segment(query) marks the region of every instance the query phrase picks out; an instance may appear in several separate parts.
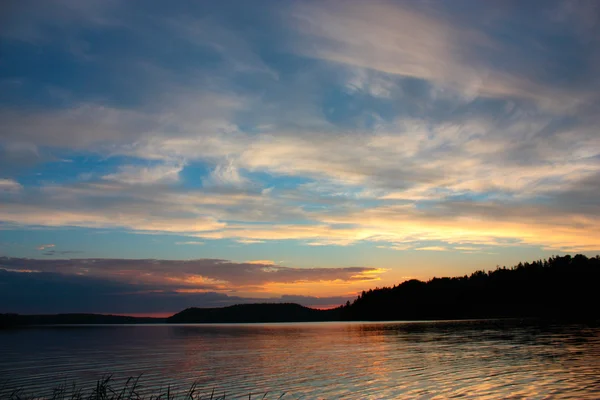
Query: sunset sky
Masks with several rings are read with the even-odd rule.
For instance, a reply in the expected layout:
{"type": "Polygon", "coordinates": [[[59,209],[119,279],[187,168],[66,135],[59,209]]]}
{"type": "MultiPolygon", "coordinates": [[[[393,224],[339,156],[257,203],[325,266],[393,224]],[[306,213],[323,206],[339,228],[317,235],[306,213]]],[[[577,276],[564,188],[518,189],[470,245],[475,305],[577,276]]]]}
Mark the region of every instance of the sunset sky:
{"type": "Polygon", "coordinates": [[[199,1],[60,1],[2,1],[0,13],[0,312],[107,312],[129,314],[166,314],[191,306],[219,306],[265,299],[325,307],[341,304],[365,289],[436,276],[454,276],[559,254],[597,255],[600,248],[600,3],[595,1],[199,1]]]}

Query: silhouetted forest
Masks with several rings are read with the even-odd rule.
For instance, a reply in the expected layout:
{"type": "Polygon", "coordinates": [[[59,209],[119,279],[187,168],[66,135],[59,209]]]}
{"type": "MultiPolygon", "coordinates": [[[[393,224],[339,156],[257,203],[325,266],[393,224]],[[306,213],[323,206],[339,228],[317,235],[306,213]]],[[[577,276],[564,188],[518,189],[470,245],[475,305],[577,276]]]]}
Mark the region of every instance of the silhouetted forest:
{"type": "Polygon", "coordinates": [[[329,310],[318,310],[291,303],[243,304],[220,308],[188,308],[166,319],[152,318],[139,318],[109,315],[87,314],[31,315],[0,314],[0,327],[45,324],[160,323],[222,323],[338,321],[415,320],[518,317],[536,317],[565,320],[572,319],[600,319],[600,256],[589,258],[583,255],[572,256],[567,255],[518,265],[511,268],[499,267],[492,271],[477,271],[468,276],[448,278],[434,278],[426,282],[410,280],[393,287],[378,288],[363,292],[351,303],[329,310]]]}
{"type": "Polygon", "coordinates": [[[269,322],[307,322],[330,321],[340,320],[341,316],[340,312],[341,308],[326,310],[313,309],[292,303],[266,303],[262,304],[245,304],[219,308],[189,308],[168,318],[166,322],[173,323],[246,323],[269,322]]]}
{"type": "Polygon", "coordinates": [[[594,319],[600,317],[600,256],[589,258],[583,255],[570,256],[554,257],[529,263],[521,263],[511,268],[499,267],[492,271],[477,271],[468,276],[449,278],[434,278],[426,282],[410,280],[393,287],[378,288],[364,292],[352,303],[348,303],[342,310],[342,320],[409,320],[514,317],[535,317],[563,319],[594,319]]]}

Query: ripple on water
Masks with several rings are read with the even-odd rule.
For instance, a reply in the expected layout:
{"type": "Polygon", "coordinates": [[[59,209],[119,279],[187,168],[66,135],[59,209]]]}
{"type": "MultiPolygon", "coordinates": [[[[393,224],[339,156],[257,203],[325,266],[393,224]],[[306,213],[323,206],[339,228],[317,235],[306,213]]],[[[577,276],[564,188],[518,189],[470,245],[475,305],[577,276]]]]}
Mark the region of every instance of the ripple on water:
{"type": "Polygon", "coordinates": [[[170,386],[172,390],[185,391],[194,382],[207,393],[214,389],[230,398],[248,398],[248,393],[261,394],[267,392],[277,395],[287,391],[285,398],[339,398],[358,399],[429,398],[600,398],[600,329],[579,325],[549,326],[503,321],[468,321],[464,322],[410,323],[337,323],[307,324],[106,326],[78,328],[52,327],[5,331],[0,331],[0,376],[5,388],[23,387],[32,394],[45,395],[59,383],[69,384],[76,382],[79,387],[92,387],[98,378],[112,373],[118,386],[128,377],[141,375],[142,390],[156,390],[170,386]]]}

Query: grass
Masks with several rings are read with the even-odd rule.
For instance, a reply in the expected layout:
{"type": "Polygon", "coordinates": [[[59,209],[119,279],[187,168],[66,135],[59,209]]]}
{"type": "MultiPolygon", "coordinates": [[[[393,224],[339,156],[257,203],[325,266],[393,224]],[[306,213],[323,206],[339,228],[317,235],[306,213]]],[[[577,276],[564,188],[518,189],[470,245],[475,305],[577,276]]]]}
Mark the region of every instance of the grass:
{"type": "MultiPolygon", "coordinates": [[[[185,400],[228,400],[226,393],[220,394],[215,393],[215,389],[210,390],[208,393],[199,390],[197,383],[193,383],[188,390],[183,392],[172,390],[169,384],[166,389],[151,390],[149,394],[147,390],[143,390],[139,382],[141,375],[136,378],[131,377],[119,388],[113,387],[114,381],[111,374],[97,381],[95,387],[86,389],[76,387],[75,383],[69,386],[65,384],[56,387],[51,394],[43,396],[29,394],[25,389],[7,390],[0,387],[0,398],[10,400],[185,400]]],[[[264,400],[273,399],[281,400],[286,393],[281,394],[279,397],[268,397],[268,392],[262,395],[256,395],[248,394],[248,399],[264,400]]]]}

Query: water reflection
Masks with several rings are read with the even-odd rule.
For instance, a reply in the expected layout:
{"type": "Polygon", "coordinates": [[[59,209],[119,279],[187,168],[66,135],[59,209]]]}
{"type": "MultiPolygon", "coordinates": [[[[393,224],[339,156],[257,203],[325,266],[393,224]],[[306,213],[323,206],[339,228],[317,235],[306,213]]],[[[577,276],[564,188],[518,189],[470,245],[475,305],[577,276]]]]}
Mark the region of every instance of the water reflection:
{"type": "Polygon", "coordinates": [[[56,384],[57,379],[89,384],[104,374],[110,373],[123,378],[144,374],[142,381],[146,388],[163,387],[186,388],[195,380],[209,392],[213,388],[227,392],[229,398],[248,398],[248,393],[288,393],[284,398],[367,398],[388,399],[404,397],[417,398],[494,398],[519,397],[536,398],[553,397],[600,398],[600,328],[581,325],[544,325],[519,321],[436,322],[392,323],[324,323],[302,324],[140,326],[119,326],[29,329],[0,332],[0,374],[8,383],[7,387],[24,386],[40,392],[56,384]]]}

